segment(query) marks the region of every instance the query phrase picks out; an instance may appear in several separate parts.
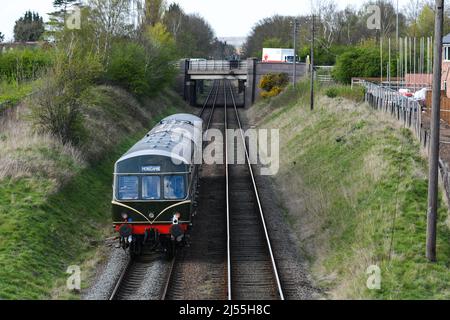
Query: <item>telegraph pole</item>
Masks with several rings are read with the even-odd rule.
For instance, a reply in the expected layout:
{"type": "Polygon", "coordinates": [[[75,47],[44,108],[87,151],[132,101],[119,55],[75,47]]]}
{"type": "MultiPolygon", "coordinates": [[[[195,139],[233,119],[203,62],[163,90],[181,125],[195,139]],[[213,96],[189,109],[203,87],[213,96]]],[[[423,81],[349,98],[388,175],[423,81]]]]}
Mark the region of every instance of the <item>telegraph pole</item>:
{"type": "Polygon", "coordinates": [[[310,97],[311,111],[314,110],[314,55],[315,35],[315,16],[313,13],[312,18],[312,30],[311,49],[310,67],[311,77],[311,82],[310,86],[311,88],[310,97]]]}
{"type": "Polygon", "coordinates": [[[427,243],[426,256],[430,262],[437,262],[436,251],[436,239],[438,200],[439,157],[440,147],[440,115],[441,93],[442,50],[443,28],[443,22],[444,0],[436,0],[435,23],[434,57],[433,76],[432,109],[431,132],[431,153],[429,161],[429,167],[430,171],[429,176],[428,201],[427,226],[427,243]]]}
{"type": "Polygon", "coordinates": [[[297,54],[296,56],[297,48],[297,41],[298,25],[298,21],[296,17],[294,19],[294,24],[293,29],[294,27],[294,32],[293,37],[294,37],[293,41],[294,45],[294,54],[293,73],[293,86],[295,89],[296,85],[297,69],[296,60],[297,54]]]}

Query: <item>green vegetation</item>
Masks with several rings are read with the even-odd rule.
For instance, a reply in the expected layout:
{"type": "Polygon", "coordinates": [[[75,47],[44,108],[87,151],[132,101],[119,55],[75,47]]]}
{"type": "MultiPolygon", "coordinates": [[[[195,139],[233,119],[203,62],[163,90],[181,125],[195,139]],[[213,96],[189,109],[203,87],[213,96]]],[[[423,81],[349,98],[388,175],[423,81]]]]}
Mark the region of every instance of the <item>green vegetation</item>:
{"type": "Polygon", "coordinates": [[[22,84],[18,84],[16,82],[0,81],[0,104],[7,102],[13,105],[18,103],[22,100],[28,95],[32,93],[33,87],[33,83],[31,82],[26,83],[22,84]]]}
{"type": "Polygon", "coordinates": [[[17,49],[0,53],[0,79],[10,82],[16,82],[20,83],[26,81],[33,80],[41,76],[44,70],[52,64],[51,49],[40,48],[30,49],[21,49],[17,49]]]}
{"type": "MultiPolygon", "coordinates": [[[[80,298],[63,288],[68,275],[64,273],[69,265],[83,265],[86,260],[92,259],[98,245],[110,232],[111,174],[115,160],[145,134],[150,127],[162,117],[173,113],[186,111],[184,104],[174,93],[165,92],[141,104],[123,90],[109,87],[92,87],[82,105],[82,111],[86,116],[90,144],[79,151],[53,138],[44,136],[36,137],[23,120],[4,125],[0,141],[1,154],[0,161],[0,299],[38,299],[55,297],[80,298]],[[62,284],[62,288],[54,289],[57,284],[62,284]]],[[[85,275],[89,270],[83,270],[83,286],[87,286],[85,275]]]]}
{"type": "Polygon", "coordinates": [[[38,13],[27,11],[20,19],[16,21],[14,28],[14,35],[15,41],[20,42],[26,42],[30,41],[32,42],[40,40],[45,31],[45,27],[44,24],[43,19],[38,13]]]}
{"type": "Polygon", "coordinates": [[[263,76],[258,86],[263,90],[260,95],[264,98],[268,98],[278,96],[289,83],[289,77],[286,73],[282,73],[274,74],[276,73],[271,73],[263,76]]]}
{"type": "MultiPolygon", "coordinates": [[[[375,45],[370,43],[362,46],[354,47],[349,49],[338,57],[335,67],[333,70],[333,77],[340,82],[348,84],[351,82],[352,77],[380,77],[380,60],[381,62],[380,49],[375,45]]],[[[392,74],[396,74],[396,59],[392,57],[391,68],[392,74]]],[[[383,60],[388,62],[388,55],[384,52],[383,60]]],[[[387,71],[387,66],[385,66],[383,70],[383,74],[386,75],[387,71]]]]}
{"type": "Polygon", "coordinates": [[[358,86],[353,88],[353,90],[350,86],[342,85],[334,85],[324,90],[325,95],[330,98],[334,98],[339,97],[343,98],[357,102],[363,102],[365,97],[365,88],[363,87],[358,86]]]}
{"type": "MultiPolygon", "coordinates": [[[[21,99],[28,90],[28,83],[40,75],[33,97],[20,106],[20,118],[5,116],[0,118],[0,224],[0,299],[78,298],[65,290],[66,268],[71,265],[88,266],[98,251],[98,244],[110,231],[111,174],[114,161],[163,116],[188,109],[178,96],[166,88],[174,80],[175,41],[162,23],[144,24],[135,29],[130,29],[128,18],[129,8],[126,1],[114,1],[105,7],[105,0],[92,0],[81,10],[82,29],[68,30],[61,22],[70,1],[55,1],[55,6],[61,10],[55,18],[51,35],[55,38],[55,45],[48,49],[14,50],[0,57],[0,72],[4,79],[0,97],[21,99]],[[113,26],[102,18],[106,16],[118,17],[113,26]]],[[[89,277],[89,271],[82,276],[89,277]]]]}
{"type": "MultiPolygon", "coordinates": [[[[308,84],[302,83],[297,91],[290,88],[278,97],[264,101],[255,108],[251,117],[258,119],[260,128],[280,128],[281,156],[280,172],[274,179],[288,213],[288,219],[299,240],[299,247],[310,261],[313,275],[318,285],[323,288],[328,298],[345,299],[365,298],[374,299],[450,299],[450,294],[450,234],[446,204],[442,200],[438,228],[438,264],[428,263],[425,256],[427,185],[427,164],[421,153],[419,145],[409,130],[405,129],[386,114],[374,111],[363,103],[340,98],[331,99],[323,95],[323,90],[319,90],[315,112],[310,112],[308,101],[308,84]],[[381,290],[368,290],[366,284],[368,277],[365,270],[372,265],[378,265],[381,269],[381,290]]],[[[332,89],[338,97],[342,89],[332,89]]]]}
{"type": "Polygon", "coordinates": [[[39,81],[36,80],[45,72],[46,68],[50,66],[52,61],[51,53],[49,49],[43,49],[39,48],[31,49],[19,49],[21,48],[10,51],[0,52],[0,104],[3,103],[8,102],[8,107],[17,104],[32,92],[34,87],[38,85],[39,81]]]}

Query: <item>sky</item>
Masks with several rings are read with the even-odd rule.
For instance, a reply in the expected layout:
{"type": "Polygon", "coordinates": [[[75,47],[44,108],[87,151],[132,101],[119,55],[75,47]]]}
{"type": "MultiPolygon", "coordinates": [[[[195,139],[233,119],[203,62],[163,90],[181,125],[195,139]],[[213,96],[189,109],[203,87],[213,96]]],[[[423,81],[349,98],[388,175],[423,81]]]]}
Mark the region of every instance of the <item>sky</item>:
{"type": "MultiPolygon", "coordinates": [[[[187,13],[198,13],[206,19],[214,29],[218,37],[244,37],[248,35],[253,25],[260,20],[275,14],[285,15],[308,14],[310,11],[310,0],[200,0],[168,0],[168,2],[177,2],[182,6],[187,13]]],[[[19,18],[28,10],[36,11],[47,19],[46,13],[53,11],[52,0],[0,0],[1,7],[0,16],[0,32],[6,35],[6,40],[12,40],[14,23],[19,18]]],[[[337,1],[342,8],[349,4],[351,5],[360,6],[363,0],[339,0],[337,1]]],[[[401,8],[409,0],[399,0],[401,8]]]]}

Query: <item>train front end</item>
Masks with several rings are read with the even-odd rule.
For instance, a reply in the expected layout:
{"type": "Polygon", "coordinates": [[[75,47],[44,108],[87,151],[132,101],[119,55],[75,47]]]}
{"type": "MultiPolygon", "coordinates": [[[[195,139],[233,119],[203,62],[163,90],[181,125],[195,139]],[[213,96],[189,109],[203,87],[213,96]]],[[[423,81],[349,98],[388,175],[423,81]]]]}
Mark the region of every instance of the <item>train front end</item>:
{"type": "Polygon", "coordinates": [[[140,255],[144,249],[164,251],[168,257],[173,256],[176,247],[186,244],[186,236],[192,223],[192,218],[195,212],[198,181],[198,165],[194,164],[194,152],[197,145],[194,121],[202,121],[198,118],[190,115],[178,115],[167,118],[162,121],[139,142],[116,162],[114,176],[112,215],[114,228],[118,235],[121,247],[130,250],[131,256],[140,255]]]}

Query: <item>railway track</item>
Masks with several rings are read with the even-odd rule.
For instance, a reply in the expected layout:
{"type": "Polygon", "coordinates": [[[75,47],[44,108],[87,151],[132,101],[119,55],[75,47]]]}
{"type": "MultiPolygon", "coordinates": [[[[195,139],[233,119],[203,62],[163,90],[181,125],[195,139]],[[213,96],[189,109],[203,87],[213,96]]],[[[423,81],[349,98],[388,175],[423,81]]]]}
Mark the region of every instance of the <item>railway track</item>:
{"type": "MultiPolygon", "coordinates": [[[[168,275],[164,283],[160,299],[167,300],[189,300],[196,299],[235,300],[285,300],[268,232],[252,166],[250,162],[234,91],[229,81],[215,81],[206,98],[199,115],[205,122],[205,130],[218,129],[225,133],[228,128],[240,130],[237,139],[239,143],[233,147],[235,155],[240,147],[245,155],[245,163],[236,165],[229,157],[227,134],[224,135],[223,157],[226,163],[206,167],[200,183],[207,187],[202,189],[198,211],[204,213],[195,217],[194,229],[191,234],[191,246],[179,251],[170,265],[168,275]]],[[[128,263],[113,292],[111,300],[127,299],[142,282],[145,270],[151,262],[148,256],[144,256],[128,263]]]]}
{"type": "MultiPolygon", "coordinates": [[[[186,300],[205,299],[224,300],[226,296],[225,266],[226,244],[224,240],[226,236],[225,206],[224,179],[224,165],[204,165],[202,171],[200,182],[201,190],[198,210],[199,214],[195,216],[194,226],[191,232],[191,246],[179,251],[176,257],[176,262],[169,277],[163,297],[167,300],[186,300]]],[[[223,88],[219,86],[219,81],[215,81],[207,96],[199,115],[203,119],[205,124],[204,128],[205,132],[213,127],[217,129],[217,125],[223,118],[223,110],[217,106],[223,101],[223,88]]]]}
{"type": "Polygon", "coordinates": [[[133,259],[129,259],[116,284],[113,291],[110,296],[110,300],[126,300],[134,296],[141,286],[148,269],[155,262],[156,258],[156,253],[144,253],[143,255],[137,258],[133,259]]]}
{"type": "Polygon", "coordinates": [[[226,147],[227,181],[227,202],[228,236],[227,242],[228,250],[228,300],[285,300],[267,228],[259,194],[244,135],[243,129],[235,99],[235,95],[231,84],[228,82],[223,85],[228,88],[225,98],[225,129],[237,129],[239,133],[237,139],[239,143],[234,143],[234,156],[239,151],[245,154],[245,164],[235,164],[235,160],[229,158],[228,142],[224,143],[226,147]],[[232,109],[228,111],[228,96],[230,99],[232,109]]]}

